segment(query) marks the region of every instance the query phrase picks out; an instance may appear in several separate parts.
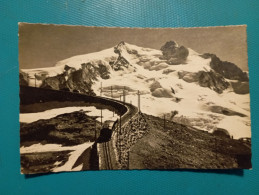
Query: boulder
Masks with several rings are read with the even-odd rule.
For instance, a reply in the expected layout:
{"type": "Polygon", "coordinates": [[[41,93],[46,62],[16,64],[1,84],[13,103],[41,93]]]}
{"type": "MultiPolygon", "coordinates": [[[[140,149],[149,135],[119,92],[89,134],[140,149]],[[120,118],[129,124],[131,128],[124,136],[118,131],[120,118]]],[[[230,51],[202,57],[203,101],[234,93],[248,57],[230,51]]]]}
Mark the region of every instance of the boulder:
{"type": "Polygon", "coordinates": [[[171,73],[171,72],[175,72],[175,70],[167,69],[165,69],[165,71],[164,69],[162,73],[167,75],[171,73]]]}
{"type": "Polygon", "coordinates": [[[174,41],[168,41],[170,42],[166,42],[165,45],[162,46],[161,49],[163,56],[162,58],[168,61],[166,62],[171,65],[176,65],[181,64],[185,62],[189,54],[189,50],[186,47],[182,46],[179,47],[177,43],[174,41]]]}
{"type": "Polygon", "coordinates": [[[162,88],[162,87],[158,81],[155,81],[151,84],[150,89],[151,93],[152,92],[158,88],[162,88]]]}
{"type": "Polygon", "coordinates": [[[188,72],[189,74],[189,72],[181,70],[182,71],[178,71],[178,75],[179,79],[182,79],[188,72]]]}
{"type": "Polygon", "coordinates": [[[162,98],[160,97],[169,98],[173,97],[172,94],[173,93],[169,90],[162,88],[158,88],[156,89],[152,92],[152,96],[162,98]]]}
{"type": "Polygon", "coordinates": [[[190,73],[185,74],[182,78],[183,80],[189,83],[195,82],[199,81],[199,74],[190,72],[190,73]]]}
{"type": "Polygon", "coordinates": [[[232,87],[235,93],[240,94],[249,94],[249,83],[247,82],[231,82],[232,87]]]}
{"type": "Polygon", "coordinates": [[[174,41],[169,41],[167,42],[162,46],[160,50],[161,50],[163,55],[164,59],[168,59],[167,60],[171,58],[176,52],[177,47],[178,49],[178,44],[174,41]]]}

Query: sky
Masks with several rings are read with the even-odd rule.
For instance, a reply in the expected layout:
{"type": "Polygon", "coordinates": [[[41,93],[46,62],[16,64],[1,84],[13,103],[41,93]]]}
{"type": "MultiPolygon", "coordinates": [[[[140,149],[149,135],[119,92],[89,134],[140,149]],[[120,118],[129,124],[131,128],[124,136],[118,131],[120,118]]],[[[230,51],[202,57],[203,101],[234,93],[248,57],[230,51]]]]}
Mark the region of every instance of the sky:
{"type": "Polygon", "coordinates": [[[244,70],[248,70],[247,59],[247,43],[246,26],[211,27],[195,28],[129,28],[91,27],[64,25],[42,24],[37,24],[19,23],[19,68],[26,69],[48,67],[54,66],[57,62],[68,58],[77,55],[85,54],[99,51],[113,47],[122,41],[138,46],[156,49],[160,49],[167,41],[174,40],[180,45],[190,48],[201,54],[206,53],[211,53],[215,54],[222,60],[232,62],[244,70]]]}

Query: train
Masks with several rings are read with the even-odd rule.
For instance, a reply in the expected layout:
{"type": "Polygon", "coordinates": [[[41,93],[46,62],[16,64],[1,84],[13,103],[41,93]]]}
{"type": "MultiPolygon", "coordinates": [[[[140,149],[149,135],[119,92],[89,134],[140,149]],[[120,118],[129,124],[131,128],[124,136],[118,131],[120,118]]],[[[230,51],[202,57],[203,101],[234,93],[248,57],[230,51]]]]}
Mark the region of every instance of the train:
{"type": "Polygon", "coordinates": [[[106,120],[103,124],[101,129],[100,134],[97,140],[98,144],[99,143],[110,141],[112,134],[115,130],[116,126],[118,122],[118,120],[114,121],[110,120],[106,120]]]}

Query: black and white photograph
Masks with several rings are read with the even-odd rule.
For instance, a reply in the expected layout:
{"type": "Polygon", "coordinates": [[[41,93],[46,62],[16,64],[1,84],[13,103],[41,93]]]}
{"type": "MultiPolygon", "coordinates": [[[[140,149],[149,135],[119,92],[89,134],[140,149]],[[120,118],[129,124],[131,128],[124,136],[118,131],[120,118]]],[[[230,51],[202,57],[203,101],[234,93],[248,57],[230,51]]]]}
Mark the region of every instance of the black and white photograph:
{"type": "Polygon", "coordinates": [[[19,67],[20,111],[19,115],[20,129],[20,152],[21,174],[30,174],[72,171],[99,170],[163,170],[186,169],[252,169],[251,158],[251,129],[249,80],[246,25],[231,26],[184,28],[139,28],[95,27],[64,25],[19,23],[19,67]]]}

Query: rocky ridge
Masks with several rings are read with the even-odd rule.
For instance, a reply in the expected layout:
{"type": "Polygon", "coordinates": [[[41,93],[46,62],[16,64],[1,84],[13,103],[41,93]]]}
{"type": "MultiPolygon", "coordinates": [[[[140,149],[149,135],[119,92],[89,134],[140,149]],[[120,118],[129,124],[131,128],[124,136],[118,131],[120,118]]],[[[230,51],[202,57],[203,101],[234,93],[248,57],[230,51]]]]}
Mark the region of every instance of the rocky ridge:
{"type": "Polygon", "coordinates": [[[248,75],[247,73],[242,71],[238,66],[233,63],[225,61],[219,60],[221,59],[214,54],[206,53],[200,56],[206,59],[211,58],[210,67],[216,72],[220,74],[226,78],[227,79],[242,81],[244,81],[248,82],[249,80],[248,75]]]}
{"type": "Polygon", "coordinates": [[[177,65],[185,63],[187,58],[189,54],[189,50],[185,47],[184,46],[180,46],[174,41],[168,41],[162,46],[160,50],[161,50],[163,55],[160,59],[164,59],[167,60],[167,64],[172,65],[177,65]]]}
{"type": "MultiPolygon", "coordinates": [[[[55,76],[41,75],[35,74],[36,79],[43,81],[40,87],[45,88],[90,94],[95,94],[92,88],[93,83],[99,79],[111,79],[111,71],[123,71],[130,70],[136,72],[137,68],[132,64],[130,58],[139,59],[135,62],[146,69],[158,71],[162,69],[165,74],[175,71],[170,69],[164,69],[174,65],[183,65],[188,62],[189,54],[189,49],[183,46],[179,46],[175,41],[167,41],[161,48],[162,55],[159,56],[160,61],[152,61],[140,54],[136,49],[132,48],[126,43],[123,41],[113,48],[112,55],[104,59],[106,60],[86,61],[80,64],[81,68],[75,68],[68,64],[64,65],[63,71],[55,76]]],[[[215,54],[206,53],[199,56],[205,59],[211,59],[209,66],[210,70],[201,70],[194,72],[182,71],[178,71],[179,78],[189,83],[193,82],[196,83],[202,87],[206,87],[211,89],[218,93],[221,93],[230,86],[232,86],[235,93],[245,94],[249,92],[248,86],[245,82],[249,80],[247,73],[242,71],[238,66],[230,62],[221,61],[215,54]],[[226,80],[224,79],[236,80],[242,83],[242,87],[226,80]]],[[[28,75],[22,71],[20,71],[20,85],[28,85],[28,75]]]]}
{"type": "MultiPolygon", "coordinates": [[[[136,95],[138,91],[141,93],[143,112],[158,116],[177,110],[179,117],[183,116],[190,120],[198,120],[212,118],[203,105],[214,105],[223,107],[245,115],[247,117],[233,116],[227,116],[221,113],[212,120],[215,128],[219,127],[227,130],[238,139],[245,136],[250,137],[249,92],[248,75],[234,64],[222,61],[213,54],[200,54],[189,48],[183,46],[179,46],[175,41],[169,41],[162,46],[161,50],[140,47],[123,42],[121,42],[114,47],[98,52],[76,56],[60,61],[54,67],[26,70],[21,70],[30,75],[28,85],[46,88],[97,95],[101,94],[106,97],[111,97],[119,99],[124,93],[127,96],[126,101],[137,105],[136,100],[136,95]],[[238,119],[239,123],[235,127],[228,122],[238,119]],[[172,64],[171,61],[177,62],[172,64]]],[[[211,128],[207,126],[201,129],[211,132],[211,128]]],[[[27,83],[22,81],[26,76],[21,77],[21,82],[26,85],[27,83]]],[[[197,127],[202,127],[198,123],[197,127]]]]}

